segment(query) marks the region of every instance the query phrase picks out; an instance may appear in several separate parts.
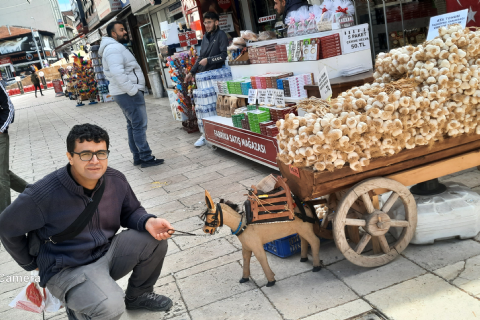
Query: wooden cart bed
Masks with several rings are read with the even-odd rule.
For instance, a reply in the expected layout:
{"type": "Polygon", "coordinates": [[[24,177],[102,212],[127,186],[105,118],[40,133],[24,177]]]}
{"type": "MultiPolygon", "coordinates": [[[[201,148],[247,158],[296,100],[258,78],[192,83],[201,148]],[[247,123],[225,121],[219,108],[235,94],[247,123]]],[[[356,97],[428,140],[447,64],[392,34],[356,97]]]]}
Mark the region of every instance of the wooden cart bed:
{"type": "MultiPolygon", "coordinates": [[[[288,179],[287,183],[294,194],[304,201],[313,199],[349,188],[359,182],[372,177],[385,177],[399,182],[406,186],[415,184],[457,172],[480,165],[480,135],[472,134],[446,139],[431,146],[423,146],[408,150],[404,150],[398,154],[388,157],[379,158],[372,160],[369,166],[363,168],[362,172],[353,171],[349,166],[332,172],[325,171],[317,172],[310,168],[293,168],[277,159],[277,163],[283,176],[288,179]]],[[[387,190],[377,189],[374,193],[381,194],[387,190]]]]}

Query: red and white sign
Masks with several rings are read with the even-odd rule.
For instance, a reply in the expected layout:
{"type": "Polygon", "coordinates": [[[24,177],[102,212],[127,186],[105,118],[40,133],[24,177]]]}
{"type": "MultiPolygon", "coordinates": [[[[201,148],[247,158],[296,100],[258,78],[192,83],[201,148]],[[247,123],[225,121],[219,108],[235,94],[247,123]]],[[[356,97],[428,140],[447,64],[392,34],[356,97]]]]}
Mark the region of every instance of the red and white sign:
{"type": "Polygon", "coordinates": [[[258,134],[250,131],[216,122],[208,119],[203,119],[206,140],[218,146],[243,156],[271,167],[278,168],[276,161],[278,151],[277,138],[258,134]]]}
{"type": "Polygon", "coordinates": [[[219,16],[219,29],[225,32],[233,32],[234,30],[234,26],[233,21],[232,14],[223,14],[219,16]]]}
{"type": "Polygon", "coordinates": [[[190,31],[188,32],[180,33],[179,32],[178,37],[180,41],[180,46],[183,47],[187,46],[196,45],[198,44],[198,41],[196,37],[196,32],[194,31],[190,31]]]}
{"type": "Polygon", "coordinates": [[[0,65],[9,64],[13,63],[12,62],[10,58],[11,57],[2,57],[4,58],[0,58],[0,65]]]}
{"type": "Polygon", "coordinates": [[[276,20],[276,15],[269,15],[271,16],[260,17],[258,21],[258,23],[264,23],[269,21],[273,21],[276,20]]]}
{"type": "Polygon", "coordinates": [[[478,0],[447,0],[446,3],[447,8],[447,12],[454,12],[466,9],[468,9],[466,25],[468,27],[475,27],[480,25],[480,6],[478,0]]]}
{"type": "Polygon", "coordinates": [[[225,10],[229,8],[232,4],[231,0],[218,0],[218,3],[221,8],[225,10]]]}

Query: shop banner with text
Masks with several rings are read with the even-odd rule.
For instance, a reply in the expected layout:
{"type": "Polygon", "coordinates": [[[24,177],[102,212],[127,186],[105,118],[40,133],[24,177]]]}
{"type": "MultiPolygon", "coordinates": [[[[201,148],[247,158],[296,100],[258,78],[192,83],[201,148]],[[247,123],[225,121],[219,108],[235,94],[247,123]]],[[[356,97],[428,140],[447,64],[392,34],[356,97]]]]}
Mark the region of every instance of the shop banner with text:
{"type": "Polygon", "coordinates": [[[278,150],[276,138],[258,134],[239,128],[218,123],[210,120],[204,119],[205,137],[207,141],[252,159],[272,166],[277,167],[276,160],[278,150]]]}

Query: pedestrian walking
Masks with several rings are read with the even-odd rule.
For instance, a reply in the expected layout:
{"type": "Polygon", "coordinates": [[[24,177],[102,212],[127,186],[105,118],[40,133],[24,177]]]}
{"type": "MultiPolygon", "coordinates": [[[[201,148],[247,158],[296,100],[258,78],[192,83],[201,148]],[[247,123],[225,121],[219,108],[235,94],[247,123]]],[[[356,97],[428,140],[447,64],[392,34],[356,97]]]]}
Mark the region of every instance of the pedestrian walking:
{"type": "MultiPolygon", "coordinates": [[[[189,82],[193,78],[196,73],[218,69],[224,66],[227,56],[228,38],[225,32],[219,29],[219,15],[210,11],[204,14],[204,23],[206,31],[207,32],[203,38],[199,57],[189,73],[186,77],[185,82],[189,82]]],[[[203,135],[193,144],[198,147],[202,146],[206,144],[204,135],[203,135]]]]}
{"type": "Polygon", "coordinates": [[[133,155],[133,161],[135,166],[139,165],[143,168],[160,165],[165,161],[162,159],[156,159],[153,155],[148,143],[146,134],[148,121],[144,97],[145,85],[145,78],[140,66],[133,55],[123,44],[129,41],[128,34],[123,23],[116,21],[112,21],[106,28],[108,36],[102,37],[99,51],[99,55],[102,56],[102,62],[106,78],[110,81],[109,90],[114,100],[120,107],[126,119],[127,123],[128,140],[130,149],[133,155]]]}
{"type": "Polygon", "coordinates": [[[40,83],[40,78],[38,76],[37,72],[34,71],[31,76],[31,80],[35,88],[35,97],[37,97],[37,87],[40,90],[41,96],[44,96],[42,92],[41,86],[40,83]]]}
{"type": "Polygon", "coordinates": [[[9,140],[8,129],[10,125],[14,120],[14,107],[4,85],[0,81],[0,215],[11,202],[11,197],[10,188],[17,192],[22,193],[25,189],[27,185],[27,182],[13,173],[9,168],[9,140]]]}
{"type": "Polygon", "coordinates": [[[147,309],[153,311],[168,311],[173,304],[171,299],[153,292],[155,284],[159,278],[168,246],[167,240],[175,230],[168,221],[147,213],[138,200],[124,175],[120,172],[108,167],[109,137],[105,130],[91,123],[73,126],[66,140],[68,164],[29,186],[0,216],[0,238],[6,250],[25,271],[39,270],[40,286],[48,289],[53,296],[61,300],[66,309],[68,319],[99,319],[112,320],[119,319],[126,309],[147,309]],[[115,281],[132,272],[125,292],[115,281]],[[119,233],[120,227],[129,228],[119,233]]]}

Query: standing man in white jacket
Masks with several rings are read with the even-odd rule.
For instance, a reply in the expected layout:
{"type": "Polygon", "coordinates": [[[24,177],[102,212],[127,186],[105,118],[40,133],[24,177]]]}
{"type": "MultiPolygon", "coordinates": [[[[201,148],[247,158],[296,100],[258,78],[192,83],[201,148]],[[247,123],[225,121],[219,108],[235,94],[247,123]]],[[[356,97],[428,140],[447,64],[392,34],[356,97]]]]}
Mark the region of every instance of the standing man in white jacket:
{"type": "Polygon", "coordinates": [[[135,166],[139,165],[143,168],[160,165],[165,161],[162,159],[156,159],[153,155],[146,138],[147,125],[148,121],[144,97],[145,85],[145,80],[144,75],[138,63],[133,55],[123,44],[129,42],[128,34],[123,24],[117,21],[113,21],[108,25],[106,29],[108,36],[102,38],[100,46],[99,53],[102,58],[104,73],[109,81],[109,90],[115,101],[121,108],[127,120],[127,125],[129,146],[132,153],[135,166]]]}

